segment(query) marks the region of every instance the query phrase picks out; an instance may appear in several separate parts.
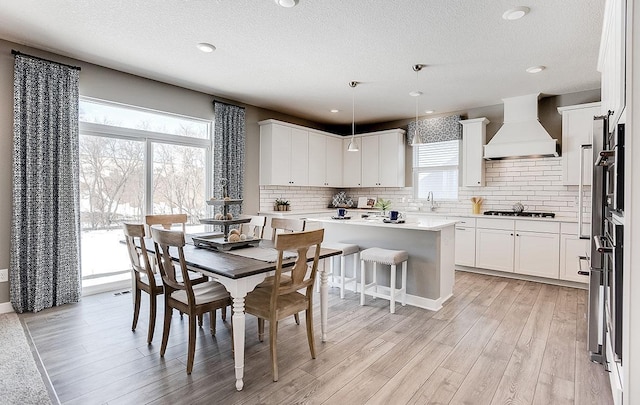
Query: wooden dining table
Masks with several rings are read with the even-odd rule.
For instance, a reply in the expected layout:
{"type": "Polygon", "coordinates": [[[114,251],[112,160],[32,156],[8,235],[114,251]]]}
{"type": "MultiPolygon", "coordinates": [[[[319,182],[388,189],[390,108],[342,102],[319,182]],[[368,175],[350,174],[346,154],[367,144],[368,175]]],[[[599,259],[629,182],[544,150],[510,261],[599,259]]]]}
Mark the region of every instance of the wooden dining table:
{"type": "MultiPolygon", "coordinates": [[[[189,269],[202,273],[221,283],[229,292],[233,302],[233,314],[232,319],[236,385],[238,391],[243,390],[245,335],[245,296],[251,291],[269,275],[274,274],[276,267],[276,262],[268,262],[207,248],[198,247],[188,243],[183,247],[184,257],[189,269]]],[[[328,291],[327,274],[325,266],[318,265],[318,274],[320,281],[321,340],[326,342],[327,330],[328,291]]],[[[341,254],[340,250],[321,248],[319,258],[324,259],[341,254]]],[[[154,242],[150,239],[145,242],[147,249],[154,254],[154,242]]],[[[313,261],[316,249],[309,249],[307,256],[307,261],[313,261]]],[[[290,267],[294,265],[294,258],[283,261],[283,267],[290,267]]],[[[171,256],[177,260],[177,251],[170,250],[171,256]]],[[[269,241],[261,244],[264,248],[269,248],[269,241]]]]}

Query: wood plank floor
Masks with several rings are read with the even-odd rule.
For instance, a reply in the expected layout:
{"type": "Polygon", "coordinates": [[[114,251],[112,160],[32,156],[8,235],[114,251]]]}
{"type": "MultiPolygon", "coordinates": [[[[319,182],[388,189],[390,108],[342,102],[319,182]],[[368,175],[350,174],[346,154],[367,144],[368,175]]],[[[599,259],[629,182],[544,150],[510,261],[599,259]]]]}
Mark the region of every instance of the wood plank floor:
{"type": "Polygon", "coordinates": [[[236,392],[229,324],[218,319],[216,337],[210,336],[208,319],[198,333],[194,370],[191,376],[186,375],[187,320],[173,315],[168,348],[164,359],[159,356],[162,325],[162,300],[153,344],[146,345],[148,296],[144,296],[139,324],[135,333],[130,330],[132,309],[131,294],[108,293],[86,297],[78,304],[22,315],[60,401],[65,404],[436,404],[611,404],[608,375],[601,366],[588,362],[586,347],[586,291],[457,271],[454,295],[438,313],[411,307],[398,307],[396,314],[388,314],[388,301],[368,299],[366,306],[360,307],[358,296],[349,291],[341,301],[335,288],[330,289],[329,335],[326,343],[319,342],[319,310],[315,320],[317,359],[310,359],[304,325],[296,326],[292,319],[281,322],[278,335],[280,381],[274,384],[271,379],[268,339],[258,342],[256,319],[248,315],[245,369],[245,390],[236,392]]]}

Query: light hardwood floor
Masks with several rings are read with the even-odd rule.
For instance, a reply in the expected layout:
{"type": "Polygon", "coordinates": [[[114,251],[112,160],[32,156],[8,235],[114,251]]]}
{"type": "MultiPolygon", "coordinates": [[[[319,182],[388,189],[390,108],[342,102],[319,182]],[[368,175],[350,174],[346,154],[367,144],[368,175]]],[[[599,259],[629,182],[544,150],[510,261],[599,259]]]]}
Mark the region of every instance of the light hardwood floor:
{"type": "Polygon", "coordinates": [[[132,311],[131,294],[115,295],[111,293],[85,297],[80,304],[63,306],[38,313],[22,315],[61,402],[65,404],[307,404],[579,404],[611,404],[608,376],[602,367],[588,361],[586,349],[586,291],[457,271],[454,295],[438,313],[411,307],[398,307],[395,315],[388,313],[388,301],[367,299],[367,306],[361,307],[357,296],[350,291],[342,301],[336,289],[330,289],[329,335],[326,343],[320,343],[317,321],[317,359],[310,358],[304,325],[297,326],[292,318],[281,322],[278,335],[280,379],[276,384],[271,379],[268,338],[261,344],[257,338],[257,321],[248,315],[246,347],[245,390],[235,391],[229,324],[218,319],[216,337],[209,335],[208,319],[198,333],[194,370],[191,376],[186,375],[187,320],[174,313],[168,347],[163,360],[159,354],[163,318],[160,310],[153,345],[146,345],[148,297],[144,296],[138,330],[130,331],[132,311]]]}

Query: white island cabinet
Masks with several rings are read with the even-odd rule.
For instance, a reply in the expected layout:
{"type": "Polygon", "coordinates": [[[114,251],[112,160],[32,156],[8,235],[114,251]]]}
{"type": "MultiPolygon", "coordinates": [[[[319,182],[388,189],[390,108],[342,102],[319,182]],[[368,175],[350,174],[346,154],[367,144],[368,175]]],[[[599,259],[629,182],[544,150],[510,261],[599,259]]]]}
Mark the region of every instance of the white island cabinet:
{"type": "MultiPolygon", "coordinates": [[[[319,221],[325,230],[324,243],[340,242],[359,245],[361,249],[375,247],[407,251],[409,255],[407,275],[407,304],[436,311],[440,309],[445,301],[452,295],[455,276],[454,253],[455,253],[454,226],[457,221],[439,218],[408,217],[407,222],[402,224],[384,223],[381,217],[366,218],[368,219],[355,218],[347,220],[335,220],[328,217],[322,218],[309,218],[308,222],[319,221]]],[[[378,284],[389,286],[389,273],[378,268],[378,284]]],[[[396,285],[400,285],[400,272],[398,272],[396,285]]],[[[367,271],[372,271],[371,267],[367,267],[367,271]]],[[[347,269],[352,268],[347,264],[347,269]]]]}

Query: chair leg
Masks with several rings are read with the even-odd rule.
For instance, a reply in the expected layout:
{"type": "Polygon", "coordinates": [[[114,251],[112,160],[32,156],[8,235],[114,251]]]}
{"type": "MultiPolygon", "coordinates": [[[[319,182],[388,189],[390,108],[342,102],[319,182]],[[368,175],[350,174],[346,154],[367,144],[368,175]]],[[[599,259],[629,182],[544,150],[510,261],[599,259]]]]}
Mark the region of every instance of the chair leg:
{"type": "Polygon", "coordinates": [[[366,287],[365,280],[366,270],[365,261],[361,259],[361,267],[360,271],[361,279],[361,294],[360,305],[363,306],[365,302],[365,285],[366,287]]]}
{"type": "Polygon", "coordinates": [[[260,342],[263,342],[264,340],[264,319],[262,318],[258,318],[258,338],[260,342]]]}
{"type": "Polygon", "coordinates": [[[406,298],[407,280],[406,282],[407,276],[407,261],[404,261],[402,265],[402,293],[402,305],[405,306],[406,304],[406,298]]]}
{"type": "Polygon", "coordinates": [[[278,321],[274,320],[270,320],[269,324],[270,326],[270,347],[272,366],[273,382],[278,381],[278,376],[277,353],[277,335],[278,321]]]}
{"type": "Polygon", "coordinates": [[[198,326],[201,327],[203,326],[203,314],[200,314],[197,316],[198,320],[198,326]]]}
{"type": "Polygon", "coordinates": [[[150,313],[148,333],[147,344],[151,344],[154,334],[156,318],[157,308],[157,297],[153,294],[149,294],[150,298],[150,313]]]}
{"type": "Polygon", "coordinates": [[[134,300],[134,309],[132,327],[132,331],[135,331],[137,324],[139,315],[140,307],[141,295],[141,291],[140,289],[136,287],[135,290],[134,295],[135,293],[134,300]]]}
{"type": "Polygon", "coordinates": [[[221,318],[223,322],[226,321],[227,317],[227,306],[223,306],[225,307],[221,308],[221,318]]]}
{"type": "Polygon", "coordinates": [[[188,347],[187,370],[187,374],[191,374],[193,366],[195,351],[196,327],[196,320],[194,316],[189,316],[189,330],[188,347]]]}
{"type": "MultiPolygon", "coordinates": [[[[210,330],[212,335],[215,336],[216,332],[216,310],[212,310],[209,314],[210,320],[210,330]]],[[[224,311],[224,308],[221,310],[224,311]]]]}
{"type": "Polygon", "coordinates": [[[354,290],[357,295],[358,291],[358,272],[359,254],[357,251],[354,255],[353,260],[353,274],[354,286],[354,290]]]}
{"type": "Polygon", "coordinates": [[[344,300],[345,279],[345,275],[346,259],[344,255],[341,255],[340,260],[340,279],[341,277],[340,284],[340,298],[344,300]]]}
{"type": "Polygon", "coordinates": [[[305,318],[307,330],[307,334],[310,351],[312,359],[316,359],[314,335],[313,330],[312,308],[308,308],[305,314],[305,318]]]}
{"type": "MultiPolygon", "coordinates": [[[[377,293],[378,292],[377,275],[377,262],[374,261],[373,264],[373,273],[372,277],[373,279],[373,283],[375,290],[373,290],[377,293]]],[[[375,300],[376,297],[374,295],[373,299],[375,300]]]]}
{"type": "Polygon", "coordinates": [[[297,314],[294,314],[294,318],[297,325],[300,325],[300,322],[299,313],[295,313],[297,314]]]}
{"type": "Polygon", "coordinates": [[[391,265],[390,280],[390,313],[395,313],[395,304],[396,282],[396,265],[391,265]]]}
{"type": "Polygon", "coordinates": [[[162,341],[161,345],[160,356],[163,357],[165,353],[170,329],[171,317],[173,308],[168,306],[165,300],[165,311],[162,341]]]}

